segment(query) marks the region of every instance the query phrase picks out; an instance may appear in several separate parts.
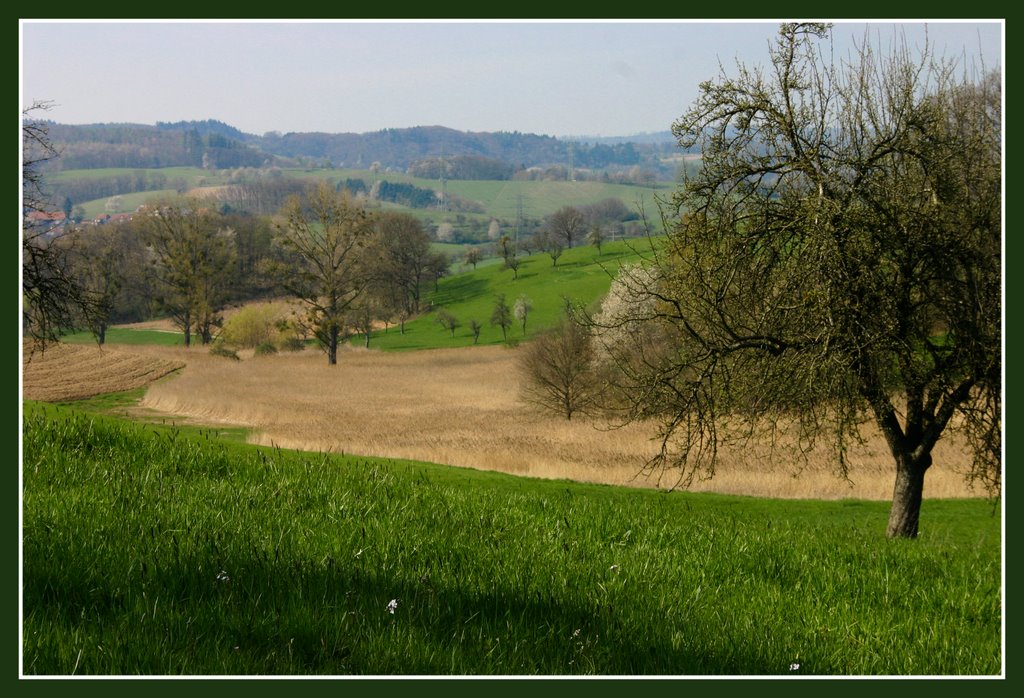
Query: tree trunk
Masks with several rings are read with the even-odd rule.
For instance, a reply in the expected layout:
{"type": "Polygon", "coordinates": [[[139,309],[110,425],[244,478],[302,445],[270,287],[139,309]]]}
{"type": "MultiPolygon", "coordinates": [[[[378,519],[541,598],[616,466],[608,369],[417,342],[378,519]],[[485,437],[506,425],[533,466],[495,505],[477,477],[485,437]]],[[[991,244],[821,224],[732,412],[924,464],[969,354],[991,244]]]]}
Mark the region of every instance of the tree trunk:
{"type": "Polygon", "coordinates": [[[339,331],[335,328],[330,328],[328,331],[328,340],[327,349],[329,365],[336,365],[337,361],[337,352],[339,331]]]}
{"type": "Polygon", "coordinates": [[[100,323],[98,328],[97,337],[97,341],[100,346],[104,345],[105,341],[106,323],[100,323]]]}
{"type": "Polygon", "coordinates": [[[187,348],[191,346],[192,327],[193,325],[190,310],[186,310],[181,317],[180,325],[184,335],[184,346],[187,348]]]}
{"type": "Polygon", "coordinates": [[[897,473],[887,531],[888,538],[916,538],[918,534],[918,527],[923,491],[924,474],[931,462],[930,454],[916,460],[909,457],[897,459],[897,473]]]}

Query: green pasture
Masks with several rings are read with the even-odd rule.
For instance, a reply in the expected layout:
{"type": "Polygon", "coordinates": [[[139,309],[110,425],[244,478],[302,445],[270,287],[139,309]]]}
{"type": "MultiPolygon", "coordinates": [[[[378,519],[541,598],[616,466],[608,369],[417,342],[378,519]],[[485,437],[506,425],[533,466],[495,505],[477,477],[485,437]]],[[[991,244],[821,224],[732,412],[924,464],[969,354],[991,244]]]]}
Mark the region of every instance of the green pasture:
{"type": "Polygon", "coordinates": [[[791,501],[652,491],[530,479],[420,463],[286,451],[225,441],[210,432],[131,422],[26,402],[23,435],[23,577],[22,672],[41,676],[154,675],[583,675],[964,676],[997,675],[1001,670],[1000,513],[985,500],[925,501],[918,541],[885,539],[886,502],[791,501]]]}
{"type": "MultiPolygon", "coordinates": [[[[105,342],[112,344],[124,344],[131,345],[152,344],[164,346],[184,346],[184,333],[155,330],[148,330],[112,327],[107,329],[105,336],[105,342]]],[[[61,337],[61,341],[72,344],[96,344],[96,338],[90,331],[79,331],[61,337]]]]}
{"type": "MultiPolygon", "coordinates": [[[[430,312],[406,323],[403,335],[396,326],[374,333],[369,346],[384,349],[412,349],[466,346],[474,343],[469,324],[472,318],[483,325],[478,344],[495,344],[505,342],[500,327],[490,325],[490,319],[498,296],[502,294],[511,309],[520,296],[526,296],[533,308],[528,314],[525,335],[517,320],[508,331],[507,340],[523,341],[556,324],[561,316],[567,299],[579,304],[591,305],[605,295],[620,265],[639,262],[645,252],[650,253],[650,240],[639,239],[605,244],[599,254],[595,247],[587,245],[565,250],[555,266],[546,252],[522,256],[517,278],[498,259],[479,265],[476,270],[462,266],[460,271],[440,280],[436,292],[432,292],[432,283],[426,282],[425,304],[430,304],[430,312]],[[437,311],[441,307],[453,315],[462,323],[454,337],[437,322],[437,311]]],[[[355,337],[351,343],[360,344],[363,338],[355,337]]]]}

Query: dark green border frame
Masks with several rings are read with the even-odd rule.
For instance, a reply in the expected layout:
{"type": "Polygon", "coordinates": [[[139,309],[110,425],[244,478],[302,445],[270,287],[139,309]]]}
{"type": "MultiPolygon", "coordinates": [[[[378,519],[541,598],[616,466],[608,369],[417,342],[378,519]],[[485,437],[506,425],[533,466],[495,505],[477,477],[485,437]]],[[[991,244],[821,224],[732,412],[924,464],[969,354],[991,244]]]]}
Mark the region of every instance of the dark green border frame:
{"type": "MultiPolygon", "coordinates": [[[[742,692],[788,696],[862,696],[866,694],[951,696],[977,690],[987,695],[1009,695],[1012,680],[1021,683],[1007,651],[1015,647],[1010,623],[1019,616],[1009,592],[1018,577],[1014,565],[1019,547],[1015,534],[1019,517],[1004,501],[1005,617],[1003,679],[952,680],[936,679],[813,679],[809,680],[644,678],[540,679],[511,678],[367,679],[104,679],[86,680],[20,679],[18,559],[20,547],[20,472],[12,467],[9,476],[13,481],[12,532],[3,541],[8,573],[8,611],[12,669],[5,693],[13,688],[16,696],[59,695],[72,691],[100,696],[145,694],[152,696],[187,693],[220,696],[236,691],[272,696],[295,689],[306,695],[406,695],[412,691],[452,698],[456,696],[544,694],[561,696],[571,693],[619,697],[631,693],[677,696],[742,692]]],[[[910,12],[894,3],[869,0],[839,6],[798,0],[775,6],[762,3],[669,3],[662,0],[624,10],[642,19],[880,19],[947,18],[1005,20],[1004,89],[1007,115],[1014,114],[1011,63],[1015,64],[1020,48],[1010,39],[1015,23],[1006,6],[961,4],[933,7],[913,6],[910,12]]],[[[334,7],[345,18],[551,18],[629,18],[610,11],[622,5],[596,7],[594,3],[551,4],[527,0],[511,6],[468,5],[429,7],[437,14],[423,15],[424,5],[390,7],[366,3],[334,7]]],[[[229,7],[189,2],[158,6],[121,3],[88,6],[51,3],[18,7],[12,51],[20,68],[20,18],[100,19],[82,14],[85,9],[115,18],[220,18],[229,7]]],[[[1015,382],[1014,365],[1006,360],[1013,345],[1013,306],[1006,302],[1004,334],[1004,406],[1008,417],[1013,403],[1005,399],[1015,382]]],[[[21,395],[18,369],[19,341],[8,344],[11,394],[21,395]]],[[[1006,271],[1010,271],[1019,241],[1005,232],[1006,271]]],[[[1004,281],[1005,299],[1018,297],[1020,281],[1008,272],[1004,281]]],[[[1010,221],[1012,201],[1010,169],[1005,167],[1005,220],[1010,221]]],[[[1004,116],[1007,164],[1015,142],[1009,120],[1004,116]]],[[[18,462],[21,427],[19,420],[9,446],[18,462]]],[[[311,8],[311,19],[326,16],[321,8],[311,8]]],[[[19,260],[12,234],[9,249],[14,260],[19,260]]],[[[1008,456],[1015,442],[1004,436],[1008,456]]],[[[12,321],[19,308],[10,309],[12,321]]]]}

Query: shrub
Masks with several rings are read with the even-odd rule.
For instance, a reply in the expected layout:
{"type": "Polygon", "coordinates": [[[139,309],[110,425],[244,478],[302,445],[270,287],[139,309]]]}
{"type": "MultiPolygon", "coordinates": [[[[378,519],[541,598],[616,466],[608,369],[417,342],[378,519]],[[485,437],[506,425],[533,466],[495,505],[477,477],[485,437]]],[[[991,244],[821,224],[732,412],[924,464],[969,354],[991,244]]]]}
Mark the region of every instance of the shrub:
{"type": "Polygon", "coordinates": [[[278,353],[277,347],[271,342],[264,342],[255,347],[254,354],[256,356],[272,355],[278,353]]]}
{"type": "Polygon", "coordinates": [[[210,354],[214,356],[218,356],[231,359],[237,361],[241,359],[234,350],[222,343],[218,342],[218,343],[213,344],[210,350],[210,354]]]}
{"type": "Polygon", "coordinates": [[[289,351],[302,351],[306,344],[289,318],[289,308],[286,304],[278,302],[249,305],[239,310],[224,325],[220,337],[223,342],[237,349],[258,349],[264,345],[268,345],[256,354],[265,354],[280,350],[289,351]]]}
{"type": "Polygon", "coordinates": [[[281,324],[287,312],[286,307],[281,304],[253,304],[243,308],[225,322],[220,337],[227,344],[241,348],[254,348],[266,343],[277,343],[281,334],[281,324]]]}
{"type": "Polygon", "coordinates": [[[292,333],[282,337],[280,344],[280,349],[283,351],[296,352],[304,350],[305,346],[304,340],[296,334],[292,333]]]}

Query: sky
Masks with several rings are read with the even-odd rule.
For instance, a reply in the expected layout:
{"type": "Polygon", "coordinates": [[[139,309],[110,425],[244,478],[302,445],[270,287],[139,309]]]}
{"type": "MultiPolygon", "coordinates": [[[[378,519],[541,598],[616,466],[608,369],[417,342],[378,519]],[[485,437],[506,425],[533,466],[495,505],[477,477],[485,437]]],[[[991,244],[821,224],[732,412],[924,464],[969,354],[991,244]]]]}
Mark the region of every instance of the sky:
{"type": "MultiPolygon", "coordinates": [[[[248,133],[287,132],[365,133],[388,128],[439,125],[465,131],[515,131],[556,136],[626,136],[668,130],[698,96],[699,82],[735,72],[737,59],[750,66],[766,64],[778,21],[615,21],[389,22],[360,21],[272,22],[70,22],[22,20],[21,27],[21,91],[23,108],[37,99],[54,103],[46,117],[64,125],[109,122],[153,124],[166,121],[217,119],[248,133]]],[[[876,46],[888,46],[898,34],[914,49],[926,43],[945,55],[990,69],[1003,66],[1003,23],[984,21],[836,22],[832,55],[845,58],[868,32],[876,46]]]]}

